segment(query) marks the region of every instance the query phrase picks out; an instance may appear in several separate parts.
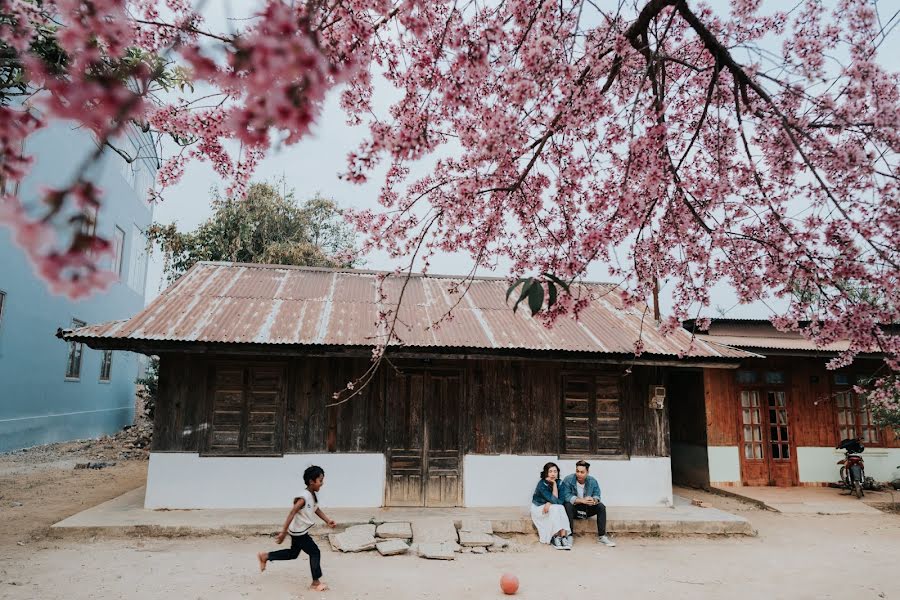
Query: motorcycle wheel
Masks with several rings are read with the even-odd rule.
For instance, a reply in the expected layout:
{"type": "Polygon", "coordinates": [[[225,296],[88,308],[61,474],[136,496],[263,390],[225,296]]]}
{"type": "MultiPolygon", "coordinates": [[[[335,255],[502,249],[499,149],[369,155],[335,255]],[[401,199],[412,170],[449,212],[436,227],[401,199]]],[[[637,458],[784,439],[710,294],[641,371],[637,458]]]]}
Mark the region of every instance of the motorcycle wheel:
{"type": "Polygon", "coordinates": [[[854,496],[858,499],[862,499],[863,493],[862,487],[860,482],[856,481],[854,482],[853,483],[853,492],[854,496]]]}

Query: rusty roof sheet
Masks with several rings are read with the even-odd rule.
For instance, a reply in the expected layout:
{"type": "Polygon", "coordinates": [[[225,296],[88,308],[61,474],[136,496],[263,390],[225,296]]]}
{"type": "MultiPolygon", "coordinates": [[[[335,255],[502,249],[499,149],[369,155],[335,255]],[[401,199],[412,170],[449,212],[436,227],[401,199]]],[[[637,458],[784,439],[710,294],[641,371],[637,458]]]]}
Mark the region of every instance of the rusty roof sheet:
{"type": "Polygon", "coordinates": [[[799,335],[791,336],[775,335],[771,336],[745,335],[697,334],[697,338],[730,346],[745,348],[751,348],[781,350],[814,351],[825,352],[841,352],[849,349],[851,343],[847,340],[839,341],[823,346],[819,346],[814,342],[804,338],[799,335]]]}
{"type": "MultiPolygon", "coordinates": [[[[395,308],[406,277],[387,275],[383,288],[386,298],[378,298],[378,272],[270,265],[200,262],[132,319],[88,326],[63,333],[65,339],[100,339],[336,346],[373,346],[384,333],[384,326],[378,324],[379,311],[395,308]]],[[[499,278],[476,278],[465,295],[450,290],[461,277],[412,275],[405,286],[396,331],[405,346],[425,348],[515,349],[566,351],[611,354],[633,354],[635,341],[643,339],[645,354],[713,359],[750,357],[755,355],[697,336],[691,348],[691,335],[683,328],[668,336],[661,335],[639,307],[626,308],[611,284],[584,284],[583,289],[595,298],[576,320],[564,316],[549,330],[525,310],[514,313],[504,300],[509,281],[499,278]],[[432,326],[450,311],[452,318],[432,326]]]]}

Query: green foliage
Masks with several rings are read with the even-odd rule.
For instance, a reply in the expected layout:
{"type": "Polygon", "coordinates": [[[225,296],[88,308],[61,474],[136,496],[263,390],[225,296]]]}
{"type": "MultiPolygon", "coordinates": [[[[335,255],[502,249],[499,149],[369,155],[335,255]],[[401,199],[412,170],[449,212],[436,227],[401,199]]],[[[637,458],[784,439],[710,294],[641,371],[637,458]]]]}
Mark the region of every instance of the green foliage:
{"type": "MultiPolygon", "coordinates": [[[[177,88],[182,92],[187,88],[193,91],[189,71],[169,60],[137,48],[129,48],[123,57],[102,56],[91,68],[90,75],[100,81],[112,79],[122,81],[147,78],[147,92],[169,91],[177,88]]],[[[64,74],[70,59],[57,41],[57,34],[62,26],[44,6],[42,0],[23,0],[41,8],[34,16],[38,22],[32,25],[18,23],[11,14],[0,9],[0,24],[11,28],[30,27],[35,31],[29,46],[29,53],[41,59],[50,72],[59,75],[64,74]]],[[[17,50],[0,38],[0,106],[8,105],[14,96],[29,96],[34,90],[29,90],[27,75],[17,50]]]]}
{"type": "Polygon", "coordinates": [[[140,386],[137,393],[144,404],[144,415],[152,422],[154,414],[155,406],[158,396],[159,357],[151,357],[144,376],[136,379],[135,383],[140,386]]]}
{"type": "Polygon", "coordinates": [[[300,205],[295,202],[293,192],[282,194],[274,185],[267,183],[252,183],[244,199],[223,198],[215,191],[212,203],[213,215],[195,230],[187,233],[178,232],[175,223],[167,225],[152,224],[147,233],[151,242],[159,243],[165,258],[165,270],[170,281],[174,281],[198,261],[219,261],[333,267],[354,267],[354,260],[341,257],[355,255],[355,233],[343,219],[341,210],[333,200],[316,196],[300,205]]]}

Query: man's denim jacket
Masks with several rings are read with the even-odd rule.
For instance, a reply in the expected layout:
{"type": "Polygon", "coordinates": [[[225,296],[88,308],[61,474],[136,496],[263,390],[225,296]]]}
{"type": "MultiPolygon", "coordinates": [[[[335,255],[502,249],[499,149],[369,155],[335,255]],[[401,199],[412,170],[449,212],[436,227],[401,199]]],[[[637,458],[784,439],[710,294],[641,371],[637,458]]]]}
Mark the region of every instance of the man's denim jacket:
{"type": "MultiPolygon", "coordinates": [[[[575,474],[571,474],[564,478],[558,488],[559,496],[566,502],[574,504],[575,499],[578,497],[577,492],[577,480],[575,474]]],[[[601,496],[600,487],[596,479],[588,474],[585,481],[584,497],[592,497],[599,503],[601,496]]]]}

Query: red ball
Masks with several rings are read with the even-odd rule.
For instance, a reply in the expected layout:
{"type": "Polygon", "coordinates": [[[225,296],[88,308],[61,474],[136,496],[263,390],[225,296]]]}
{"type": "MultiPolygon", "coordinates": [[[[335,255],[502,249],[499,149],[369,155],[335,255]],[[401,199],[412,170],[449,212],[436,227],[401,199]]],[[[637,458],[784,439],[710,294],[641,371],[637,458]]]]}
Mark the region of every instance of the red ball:
{"type": "Polygon", "coordinates": [[[516,593],[519,587],[519,579],[514,575],[507,573],[501,576],[500,583],[500,587],[503,593],[508,595],[512,595],[516,593]]]}

